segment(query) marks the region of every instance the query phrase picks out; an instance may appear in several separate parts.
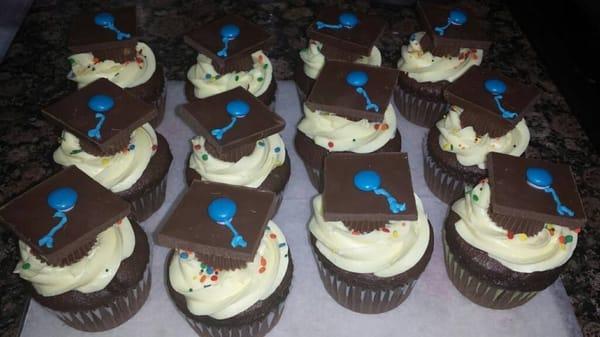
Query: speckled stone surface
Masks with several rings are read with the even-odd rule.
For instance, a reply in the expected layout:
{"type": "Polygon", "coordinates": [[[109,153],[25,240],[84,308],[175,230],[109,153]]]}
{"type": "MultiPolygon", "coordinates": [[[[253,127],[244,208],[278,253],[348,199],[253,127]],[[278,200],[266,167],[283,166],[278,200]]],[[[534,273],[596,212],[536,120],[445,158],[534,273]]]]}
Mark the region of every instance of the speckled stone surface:
{"type": "MultiPolygon", "coordinates": [[[[57,135],[40,116],[39,107],[55,100],[68,92],[72,87],[65,77],[68,71],[66,40],[69,18],[83,11],[99,9],[99,0],[81,2],[74,0],[38,0],[33,5],[0,68],[0,205],[55,171],[51,156],[57,144],[57,135]]],[[[533,133],[527,156],[568,163],[573,167],[589,220],[581,235],[577,249],[562,278],[585,336],[600,336],[600,159],[561,95],[553,83],[528,42],[506,8],[496,1],[486,2],[494,45],[484,62],[507,75],[538,87],[544,92],[534,112],[525,116],[533,133]]],[[[263,26],[277,36],[276,44],[269,54],[278,79],[290,79],[298,58],[297,51],[306,46],[305,29],[314,17],[315,10],[325,4],[334,5],[338,1],[259,1],[142,0],[138,1],[103,1],[116,5],[137,4],[139,23],[143,30],[144,41],[148,42],[167,71],[168,79],[184,80],[187,69],[195,60],[195,52],[183,43],[181,34],[224,13],[237,13],[263,26]]],[[[17,336],[27,298],[21,279],[11,273],[18,258],[17,242],[11,234],[0,227],[0,336],[17,336]]],[[[387,66],[395,65],[407,36],[418,28],[413,8],[370,5],[366,0],[354,3],[354,9],[381,15],[388,20],[390,25],[379,45],[387,66]]]]}

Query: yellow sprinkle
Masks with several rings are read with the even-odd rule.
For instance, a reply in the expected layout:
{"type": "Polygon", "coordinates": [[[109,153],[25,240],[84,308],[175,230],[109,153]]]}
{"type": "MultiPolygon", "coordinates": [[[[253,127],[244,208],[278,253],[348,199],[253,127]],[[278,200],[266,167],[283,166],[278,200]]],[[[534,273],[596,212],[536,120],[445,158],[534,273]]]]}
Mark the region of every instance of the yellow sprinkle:
{"type": "Polygon", "coordinates": [[[101,162],[102,162],[102,165],[106,166],[108,165],[110,161],[109,158],[103,158],[101,162]]]}
{"type": "Polygon", "coordinates": [[[521,233],[519,234],[518,235],[520,240],[523,241],[527,240],[527,235],[525,233],[521,233]]]}
{"type": "Polygon", "coordinates": [[[560,246],[560,247],[562,250],[566,250],[566,245],[561,243],[560,246]]]}
{"type": "Polygon", "coordinates": [[[398,230],[397,232],[395,229],[392,233],[393,238],[398,238],[399,236],[398,230]]]}

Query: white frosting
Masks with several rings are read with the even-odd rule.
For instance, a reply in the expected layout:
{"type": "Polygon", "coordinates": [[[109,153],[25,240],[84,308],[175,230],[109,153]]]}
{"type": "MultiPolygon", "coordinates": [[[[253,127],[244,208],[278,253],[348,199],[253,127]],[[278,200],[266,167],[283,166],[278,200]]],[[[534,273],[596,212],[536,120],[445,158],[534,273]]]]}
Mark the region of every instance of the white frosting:
{"type": "Polygon", "coordinates": [[[460,115],[464,109],[456,106],[451,106],[445,117],[436,123],[436,126],[440,132],[439,143],[440,147],[445,151],[455,153],[457,159],[461,165],[466,166],[477,165],[480,169],[485,169],[485,162],[488,153],[493,152],[506,154],[517,157],[522,155],[525,151],[528,145],[530,138],[529,128],[523,118],[513,129],[502,136],[497,138],[492,138],[487,134],[481,135],[477,135],[472,126],[462,127],[460,119],[460,115]]]}
{"type": "Polygon", "coordinates": [[[516,234],[510,239],[508,231],[495,224],[488,214],[488,210],[490,202],[490,187],[485,179],[477,185],[470,191],[465,194],[465,198],[460,199],[453,204],[452,210],[462,218],[455,224],[458,234],[469,244],[474,247],[486,252],[489,256],[508,268],[517,272],[528,273],[553,269],[566,263],[572,255],[577,243],[577,233],[565,227],[554,225],[545,225],[548,227],[533,236],[528,236],[523,233],[516,234]],[[560,243],[559,237],[572,235],[572,242],[564,244],[560,243]],[[552,226],[554,233],[552,234],[548,226],[552,226]]]}
{"type": "Polygon", "coordinates": [[[355,122],[331,113],[317,110],[312,111],[304,104],[304,112],[305,116],[298,125],[298,130],[314,141],[314,143],[330,151],[348,151],[358,153],[371,153],[383,147],[389,140],[394,138],[396,133],[396,116],[390,104],[385,111],[382,123],[370,123],[366,118],[355,122]]]}
{"type": "Polygon", "coordinates": [[[253,261],[248,263],[245,268],[233,270],[213,270],[199,261],[192,252],[184,252],[185,257],[180,256],[180,251],[175,252],[169,266],[169,281],[174,290],[185,297],[188,310],[195,315],[207,315],[216,319],[226,319],[234,316],[242,312],[261,300],[265,300],[275,291],[282,281],[286,273],[289,261],[288,254],[288,248],[285,237],[277,225],[270,220],[253,261]]]}
{"type": "Polygon", "coordinates": [[[436,82],[445,80],[450,82],[454,81],[463,75],[470,67],[480,65],[483,57],[483,50],[463,48],[459,49],[459,56],[435,56],[429,52],[424,52],[420,43],[426,32],[417,32],[412,35],[408,45],[402,46],[401,51],[401,58],[398,62],[397,66],[400,71],[406,72],[408,76],[420,83],[425,82],[436,82]]]}
{"type": "Polygon", "coordinates": [[[415,200],[419,219],[415,221],[391,221],[385,225],[385,230],[377,230],[362,234],[350,230],[340,221],[325,221],[323,215],[322,196],[319,195],[313,199],[314,214],[309,223],[309,229],[316,239],[316,247],[331,263],[344,270],[356,273],[372,273],[378,277],[389,277],[397,275],[410,269],[422,258],[427,249],[431,233],[429,228],[428,219],[420,199],[415,194],[415,200]]]}
{"type": "Polygon", "coordinates": [[[118,223],[103,231],[97,236],[95,244],[84,258],[68,266],[60,267],[48,265],[31,253],[31,248],[23,242],[19,241],[21,259],[17,265],[14,272],[19,274],[22,279],[28,280],[39,294],[46,297],[59,295],[71,291],[78,291],[84,293],[92,293],[103,289],[111,282],[119,268],[121,262],[133,254],[135,243],[135,237],[134,232],[128,219],[124,218],[118,223]]]}
{"type": "Polygon", "coordinates": [[[223,161],[210,155],[204,147],[205,141],[204,137],[197,137],[192,139],[193,151],[189,161],[189,167],[193,169],[201,175],[203,180],[250,187],[257,188],[262,184],[274,168],[281,166],[285,162],[286,154],[285,145],[279,134],[275,134],[257,142],[256,146],[252,153],[234,162],[223,161]]]}
{"type": "MultiPolygon", "coordinates": [[[[314,40],[310,40],[308,47],[300,51],[299,55],[304,64],[303,68],[304,72],[309,78],[316,79],[318,76],[325,63],[325,57],[321,52],[323,44],[321,42],[314,40]]],[[[376,66],[381,66],[382,60],[381,54],[378,48],[374,46],[369,56],[362,56],[355,61],[355,63],[366,64],[376,66]]]]}
{"type": "Polygon", "coordinates": [[[148,45],[139,41],[136,46],[136,60],[131,62],[119,63],[109,60],[100,61],[91,53],[83,53],[71,55],[69,58],[71,65],[71,71],[68,76],[68,79],[75,81],[79,89],[101,78],[105,78],[122,88],[130,88],[138,86],[147,82],[152,76],[156,69],[156,60],[154,54],[148,45]]]}
{"type": "Polygon", "coordinates": [[[198,54],[197,59],[197,63],[190,68],[187,74],[187,78],[194,86],[194,93],[197,98],[205,98],[240,87],[244,88],[255,96],[259,96],[266,92],[273,79],[272,72],[272,65],[269,59],[263,52],[259,50],[250,55],[254,62],[252,70],[248,71],[231,72],[224,74],[219,74],[212,65],[212,60],[203,54],[198,54]]]}
{"type": "Polygon", "coordinates": [[[63,131],[61,145],[56,150],[53,155],[54,161],[59,164],[65,166],[69,166],[74,165],[103,186],[113,192],[117,193],[128,189],[135,184],[142,175],[149,163],[156,150],[157,142],[157,137],[153,128],[147,123],[141,127],[133,131],[128,149],[126,149],[111,156],[100,157],[92,155],[81,150],[79,139],[74,135],[66,131],[63,131]]]}

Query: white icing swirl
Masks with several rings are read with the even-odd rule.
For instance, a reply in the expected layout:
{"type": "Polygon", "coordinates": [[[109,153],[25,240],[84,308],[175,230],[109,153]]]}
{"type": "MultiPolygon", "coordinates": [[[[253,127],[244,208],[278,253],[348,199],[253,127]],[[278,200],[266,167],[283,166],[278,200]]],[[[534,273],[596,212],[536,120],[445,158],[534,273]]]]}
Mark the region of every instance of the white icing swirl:
{"type": "Polygon", "coordinates": [[[128,189],[135,184],[142,175],[149,163],[157,148],[157,136],[151,125],[147,123],[132,132],[129,148],[110,156],[98,157],[82,151],[78,138],[74,135],[66,131],[63,132],[62,139],[60,147],[56,149],[53,155],[54,162],[64,166],[69,166],[74,165],[103,186],[113,192],[117,193],[128,189]]]}
{"type": "MultiPolygon", "coordinates": [[[[304,64],[303,68],[304,72],[309,78],[316,79],[318,76],[325,63],[325,57],[321,52],[323,44],[321,42],[314,40],[310,40],[308,47],[300,51],[299,55],[304,64]]],[[[366,64],[376,66],[381,66],[382,60],[381,54],[378,48],[374,46],[369,56],[362,56],[355,61],[355,63],[366,64]]]]}
{"type": "Polygon", "coordinates": [[[244,88],[255,96],[259,96],[266,92],[273,79],[272,72],[272,65],[269,59],[263,52],[259,50],[250,55],[254,62],[252,70],[248,71],[231,72],[224,74],[219,74],[212,65],[212,60],[203,54],[198,54],[197,59],[197,63],[190,68],[187,74],[187,78],[194,86],[194,93],[197,98],[205,98],[240,87],[244,88]]]}
{"type": "Polygon", "coordinates": [[[305,116],[298,125],[298,130],[314,141],[314,143],[330,151],[336,152],[341,151],[348,151],[358,153],[371,153],[383,147],[389,140],[394,138],[396,133],[396,115],[390,104],[385,111],[382,123],[370,123],[366,118],[358,121],[352,121],[331,113],[318,110],[312,111],[304,104],[304,112],[305,116]]]}
{"type": "Polygon", "coordinates": [[[425,36],[425,32],[417,32],[412,35],[408,45],[402,46],[401,51],[401,57],[398,62],[397,66],[399,70],[405,72],[411,78],[420,83],[425,82],[436,82],[445,80],[451,82],[461,77],[470,67],[480,65],[483,57],[483,50],[479,49],[460,48],[458,56],[435,56],[429,52],[424,52],[420,43],[421,39],[425,36]]]}
{"type": "Polygon", "coordinates": [[[97,236],[95,244],[84,258],[68,266],[60,267],[48,265],[31,253],[31,248],[23,242],[19,241],[21,259],[17,265],[14,272],[19,274],[22,279],[28,280],[39,294],[46,297],[59,295],[71,291],[78,291],[82,293],[92,293],[103,289],[111,282],[118,270],[121,262],[133,254],[135,243],[135,237],[134,232],[128,219],[124,218],[118,223],[103,231],[97,236]]]}
{"type": "Polygon", "coordinates": [[[139,41],[136,46],[136,57],[135,61],[120,63],[110,60],[99,61],[92,53],[82,53],[72,55],[68,58],[71,64],[71,71],[68,75],[68,79],[75,81],[79,89],[101,78],[105,78],[122,88],[130,88],[138,86],[147,82],[152,76],[156,69],[156,60],[154,54],[148,45],[139,41]]]}
{"type": "Polygon", "coordinates": [[[545,229],[533,236],[528,236],[523,233],[516,234],[510,239],[508,231],[495,224],[488,214],[491,190],[489,185],[485,179],[477,185],[470,191],[465,194],[465,198],[460,199],[453,204],[452,210],[459,215],[461,219],[455,223],[456,231],[468,244],[485,252],[491,257],[506,267],[517,272],[528,273],[553,269],[566,263],[572,255],[577,243],[577,233],[568,228],[555,225],[547,225],[545,229]],[[565,237],[571,236],[572,242],[563,244],[559,241],[561,236],[565,237]]]}
{"type": "Polygon", "coordinates": [[[485,162],[488,153],[493,152],[506,154],[517,157],[522,155],[525,151],[528,145],[530,138],[529,130],[524,119],[519,122],[513,129],[502,136],[495,138],[491,138],[488,134],[478,135],[472,126],[462,127],[460,119],[460,115],[464,109],[456,106],[451,106],[445,117],[436,123],[436,126],[440,132],[439,143],[440,147],[445,151],[455,153],[459,163],[464,166],[469,166],[476,165],[482,169],[486,169],[485,162]]]}
{"type": "Polygon", "coordinates": [[[204,137],[197,137],[192,139],[193,151],[189,161],[189,167],[193,169],[200,174],[203,180],[256,188],[262,184],[274,168],[281,166],[285,162],[286,154],[285,145],[279,134],[275,134],[257,142],[256,146],[252,153],[243,157],[235,162],[229,162],[220,160],[210,155],[204,147],[205,141],[204,137]]]}
{"type": "Polygon", "coordinates": [[[331,263],[344,270],[356,273],[372,273],[378,277],[391,277],[404,272],[416,265],[426,252],[431,234],[427,218],[421,200],[415,194],[415,200],[419,219],[415,221],[391,221],[385,225],[385,230],[377,230],[362,234],[350,230],[340,221],[324,221],[323,214],[322,196],[318,195],[313,201],[314,214],[309,223],[309,229],[316,239],[316,247],[331,263]]]}
{"type": "Polygon", "coordinates": [[[261,300],[265,300],[275,291],[282,281],[286,273],[289,261],[288,254],[288,248],[285,237],[277,225],[270,220],[253,261],[248,263],[245,268],[233,270],[216,270],[202,263],[190,252],[175,251],[169,266],[169,281],[174,290],[185,297],[188,310],[195,315],[207,315],[216,319],[226,319],[234,316],[242,312],[261,300]]]}

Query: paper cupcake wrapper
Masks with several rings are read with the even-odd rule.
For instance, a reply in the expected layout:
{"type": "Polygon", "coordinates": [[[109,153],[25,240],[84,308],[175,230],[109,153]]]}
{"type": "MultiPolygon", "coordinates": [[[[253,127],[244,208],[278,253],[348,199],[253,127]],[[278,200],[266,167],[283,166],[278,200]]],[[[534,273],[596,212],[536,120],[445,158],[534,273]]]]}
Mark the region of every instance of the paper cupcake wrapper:
{"type": "Polygon", "coordinates": [[[409,121],[414,124],[424,127],[429,128],[442,118],[443,114],[447,112],[449,105],[443,101],[438,102],[426,100],[407,92],[398,86],[397,86],[394,92],[394,101],[399,112],[409,121]]]}
{"type": "Polygon", "coordinates": [[[159,184],[158,184],[153,188],[147,190],[142,193],[140,198],[136,199],[128,200],[131,204],[132,208],[131,215],[136,221],[140,222],[145,220],[151,216],[155,212],[160,208],[164,201],[166,192],[167,176],[169,175],[165,175],[159,184]]]}
{"type": "Polygon", "coordinates": [[[136,314],[143,305],[148,297],[151,286],[151,272],[148,264],[142,278],[137,285],[131,288],[123,295],[116,298],[110,303],[92,310],[66,312],[47,309],[53,313],[66,324],[75,329],[90,332],[94,332],[105,331],[116,327],[124,323],[136,314]]]}
{"type": "Polygon", "coordinates": [[[273,307],[268,314],[261,319],[251,323],[233,326],[212,326],[192,319],[182,314],[188,323],[199,336],[206,337],[261,337],[266,335],[278,322],[284,309],[285,302],[282,302],[278,305],[273,307]]]}
{"type": "Polygon", "coordinates": [[[534,291],[530,292],[504,289],[487,283],[482,281],[460,265],[451,251],[447,243],[445,229],[442,232],[446,270],[449,278],[462,295],[478,305],[493,309],[510,309],[522,305],[532,299],[538,292],[534,291]]]}
{"type": "Polygon", "coordinates": [[[445,203],[450,204],[464,196],[465,190],[465,183],[445,173],[435,162],[428,152],[427,143],[427,135],[423,142],[422,149],[423,147],[424,165],[424,177],[428,187],[435,196],[445,203]]]}

